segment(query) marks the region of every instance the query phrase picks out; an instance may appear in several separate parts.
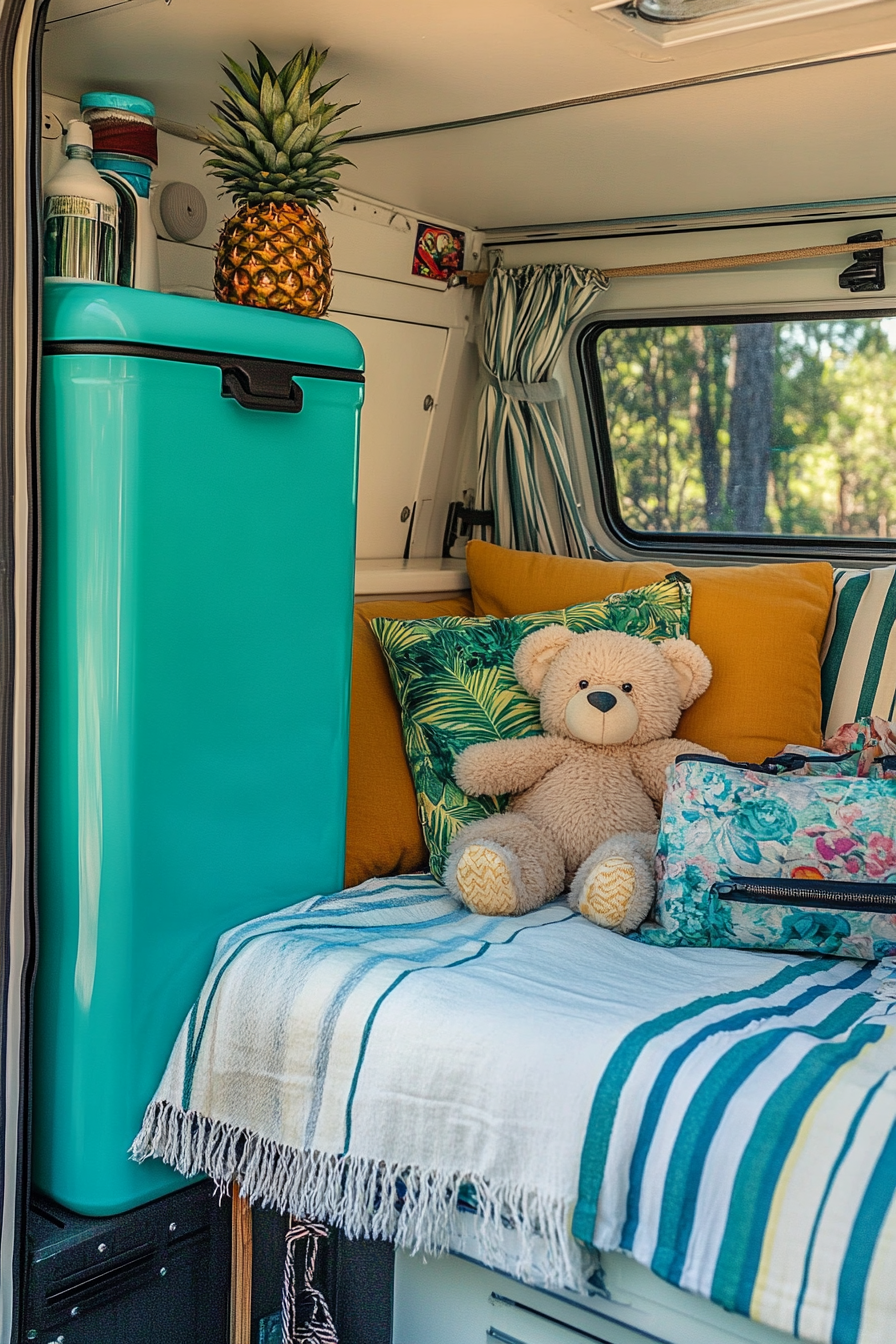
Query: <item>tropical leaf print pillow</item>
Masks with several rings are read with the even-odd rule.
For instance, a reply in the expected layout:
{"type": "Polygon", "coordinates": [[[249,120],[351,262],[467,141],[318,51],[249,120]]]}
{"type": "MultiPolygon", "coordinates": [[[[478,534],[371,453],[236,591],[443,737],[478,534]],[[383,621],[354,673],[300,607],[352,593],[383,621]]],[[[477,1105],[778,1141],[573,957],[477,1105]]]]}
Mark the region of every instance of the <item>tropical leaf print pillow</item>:
{"type": "Polygon", "coordinates": [[[548,624],[562,624],[577,632],[610,629],[657,641],[689,635],[691,587],[687,577],[675,571],[656,583],[596,601],[558,610],[504,619],[493,617],[445,617],[405,621],[375,618],[370,624],[382,648],[401,711],[405,748],[417,794],[419,812],[434,877],[441,880],[448,848],[459,827],[504,808],[507,797],[469,797],[458,788],[452,774],[455,758],[468,745],[489,740],[524,737],[541,732],[538,701],[527,694],[514,678],[513,659],[523,637],[548,624]]]}

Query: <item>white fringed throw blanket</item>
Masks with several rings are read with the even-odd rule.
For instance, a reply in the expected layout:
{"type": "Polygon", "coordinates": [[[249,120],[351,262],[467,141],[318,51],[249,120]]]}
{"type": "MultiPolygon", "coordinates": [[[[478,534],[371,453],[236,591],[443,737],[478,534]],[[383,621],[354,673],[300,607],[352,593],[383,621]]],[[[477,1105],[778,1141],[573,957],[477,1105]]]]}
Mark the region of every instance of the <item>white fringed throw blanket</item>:
{"type": "Polygon", "coordinates": [[[550,1286],[581,1287],[588,1266],[570,1232],[592,1103],[606,1064],[627,1034],[647,1020],[703,995],[760,985],[786,964],[782,958],[707,949],[649,949],[593,926],[559,902],[520,918],[492,919],[470,914],[428,876],[370,881],[350,891],[319,897],[244,925],[223,936],[201,995],[183,1028],[133,1151],[136,1158],[160,1157],[186,1175],[207,1174],[224,1187],[236,1179],[247,1199],[338,1226],[351,1236],[386,1237],[411,1250],[445,1250],[476,1226],[481,1256],[493,1266],[550,1286]]]}

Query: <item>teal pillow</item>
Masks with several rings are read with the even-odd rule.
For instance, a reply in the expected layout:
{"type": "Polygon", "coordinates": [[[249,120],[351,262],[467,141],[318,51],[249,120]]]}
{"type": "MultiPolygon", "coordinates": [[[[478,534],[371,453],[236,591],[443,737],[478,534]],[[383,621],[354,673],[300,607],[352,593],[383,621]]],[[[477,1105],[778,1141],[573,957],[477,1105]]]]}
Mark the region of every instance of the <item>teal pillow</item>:
{"type": "Polygon", "coordinates": [[[538,701],[522,689],[513,673],[513,660],[522,638],[547,624],[562,624],[579,633],[597,630],[613,630],[658,641],[689,635],[691,584],[685,575],[675,572],[647,586],[564,609],[509,618],[454,616],[406,621],[375,618],[369,622],[382,648],[401,711],[404,743],[417,794],[419,813],[434,877],[441,880],[450,844],[460,827],[504,808],[507,797],[470,797],[461,791],[452,777],[456,755],[471,744],[505,738],[525,737],[542,732],[538,701]]]}

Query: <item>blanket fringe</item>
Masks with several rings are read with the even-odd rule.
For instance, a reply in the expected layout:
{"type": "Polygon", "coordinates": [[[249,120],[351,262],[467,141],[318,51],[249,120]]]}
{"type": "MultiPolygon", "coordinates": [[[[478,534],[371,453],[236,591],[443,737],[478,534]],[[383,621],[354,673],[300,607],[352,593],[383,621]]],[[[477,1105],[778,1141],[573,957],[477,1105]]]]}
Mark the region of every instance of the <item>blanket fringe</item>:
{"type": "Polygon", "coordinates": [[[319,1220],[342,1230],[350,1238],[388,1239],[412,1254],[440,1254],[457,1245],[471,1230],[471,1215],[458,1209],[458,1203],[475,1191],[477,1243],[491,1263],[525,1280],[535,1278],[548,1287],[585,1291],[590,1258],[570,1237],[572,1207],[567,1201],[543,1196],[534,1190],[492,1182],[476,1172],[451,1172],[402,1167],[348,1154],[339,1156],[293,1148],[160,1100],[150,1104],[130,1154],[136,1161],[157,1157],[187,1177],[205,1174],[225,1193],[235,1180],[248,1202],[302,1219],[319,1220]],[[513,1263],[508,1265],[506,1229],[515,1231],[513,1263]]]}

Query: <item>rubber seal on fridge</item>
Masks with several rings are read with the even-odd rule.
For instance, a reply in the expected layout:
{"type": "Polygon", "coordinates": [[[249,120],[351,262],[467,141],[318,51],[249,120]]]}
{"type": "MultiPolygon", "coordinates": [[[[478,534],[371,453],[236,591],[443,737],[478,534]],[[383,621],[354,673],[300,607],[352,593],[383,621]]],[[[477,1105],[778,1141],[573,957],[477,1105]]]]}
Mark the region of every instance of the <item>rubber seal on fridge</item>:
{"type": "Polygon", "coordinates": [[[263,357],[207,351],[149,343],[121,341],[74,340],[48,340],[43,343],[44,357],[67,355],[102,355],[147,358],[227,368],[235,365],[248,370],[254,369],[280,372],[284,377],[305,377],[356,383],[364,383],[364,375],[361,371],[330,366],[269,359],[263,357]]]}

